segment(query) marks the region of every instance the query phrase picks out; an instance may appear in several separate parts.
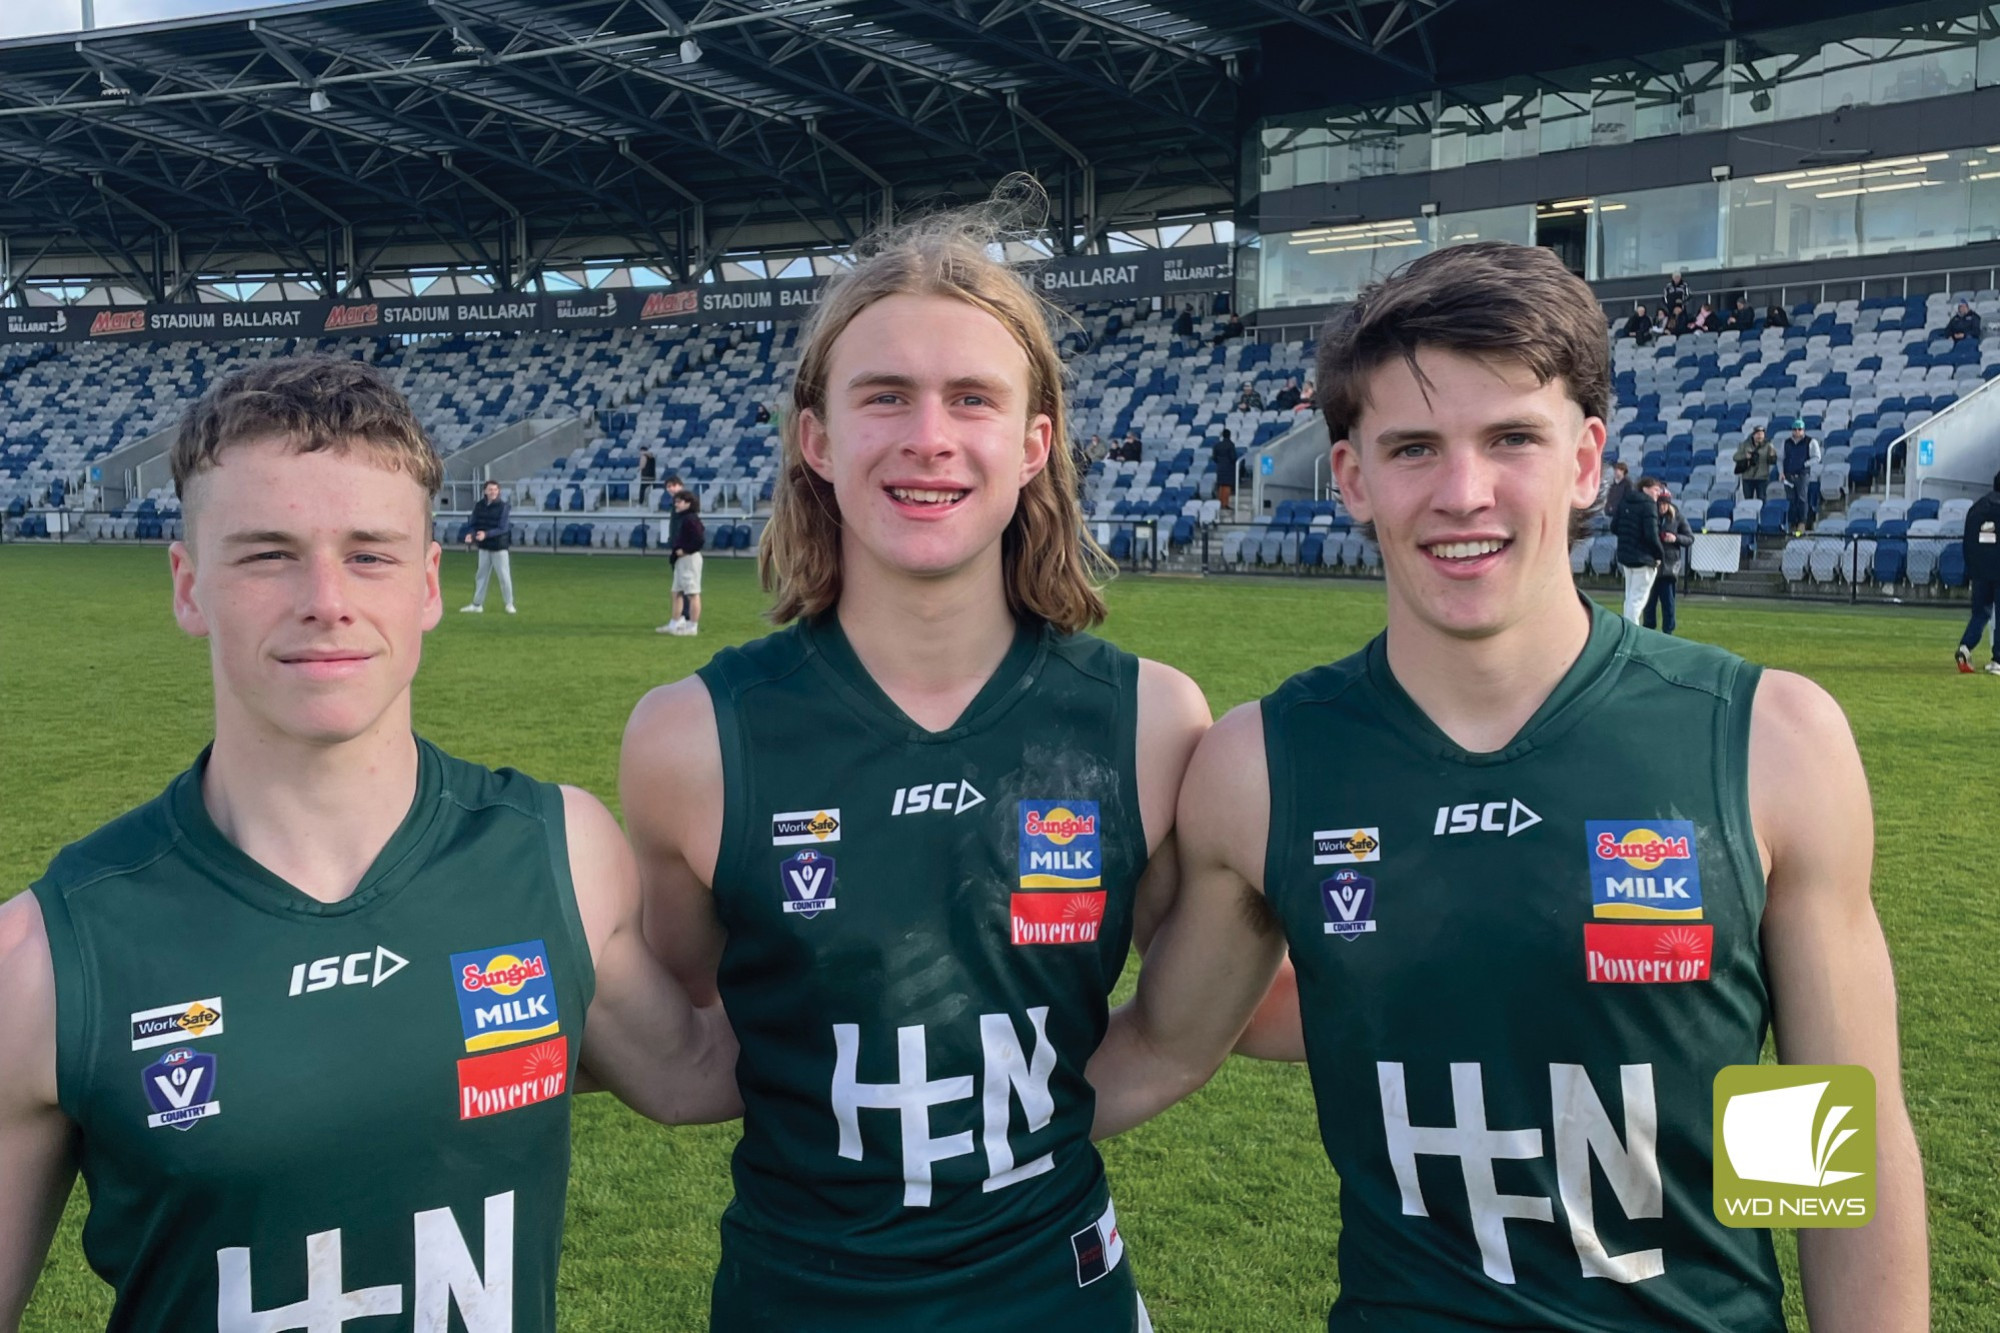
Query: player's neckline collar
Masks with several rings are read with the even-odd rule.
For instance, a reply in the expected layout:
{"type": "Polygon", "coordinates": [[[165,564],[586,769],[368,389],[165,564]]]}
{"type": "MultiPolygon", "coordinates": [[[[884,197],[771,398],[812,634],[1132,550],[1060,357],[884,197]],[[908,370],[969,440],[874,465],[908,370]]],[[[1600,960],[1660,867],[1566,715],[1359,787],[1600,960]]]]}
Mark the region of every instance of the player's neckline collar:
{"type": "Polygon", "coordinates": [[[211,757],[212,746],[204,748],[192,766],[177,779],[170,792],[169,811],[186,847],[213,870],[220,885],[257,908],[289,916],[339,918],[359,912],[403,887],[422,858],[412,855],[426,843],[439,811],[443,778],[441,757],[434,747],[418,736],[418,773],[414,797],[404,817],[351,894],[335,903],[317,900],[254,859],[230,840],[213,821],[201,796],[202,777],[211,757]]]}
{"type": "Polygon", "coordinates": [[[801,624],[800,629],[833,680],[855,707],[919,743],[937,743],[955,740],[989,725],[1034,683],[1046,641],[1045,625],[1018,619],[1013,640],[1002,660],[961,714],[945,729],[931,732],[909,717],[868,673],[839,624],[837,613],[832,611],[801,624]]]}
{"type": "Polygon", "coordinates": [[[1384,714],[1422,748],[1445,760],[1473,766],[1487,766],[1505,763],[1548,744],[1572,728],[1615,683],[1628,636],[1628,622],[1586,598],[1581,598],[1591,614],[1591,629],[1583,650],[1540,706],[1502,748],[1488,752],[1468,751],[1444,732],[1411,698],[1391,670],[1386,651],[1386,633],[1377,636],[1364,651],[1368,678],[1384,702],[1384,714]]]}

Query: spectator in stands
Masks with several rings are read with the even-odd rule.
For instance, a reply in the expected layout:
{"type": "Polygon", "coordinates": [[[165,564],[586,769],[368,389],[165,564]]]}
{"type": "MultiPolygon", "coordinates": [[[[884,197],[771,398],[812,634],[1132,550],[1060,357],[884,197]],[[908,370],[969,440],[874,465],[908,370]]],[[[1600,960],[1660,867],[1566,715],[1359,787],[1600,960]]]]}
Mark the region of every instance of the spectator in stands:
{"type": "Polygon", "coordinates": [[[1782,329],[1789,328],[1791,322],[1789,316],[1781,304],[1773,304],[1768,309],[1764,322],[1766,328],[1782,329]]]}
{"type": "Polygon", "coordinates": [[[1669,307],[1661,306],[1654,313],[1652,323],[1652,337],[1655,339],[1666,336],[1671,336],[1673,332],[1669,307]]]}
{"type": "Polygon", "coordinates": [[[1293,410],[1312,410],[1315,406],[1314,386],[1312,381],[1307,380],[1302,387],[1298,403],[1293,410]]]}
{"type": "Polygon", "coordinates": [[[1195,315],[1191,306],[1184,305],[1176,316],[1173,326],[1173,335],[1178,338],[1190,338],[1194,336],[1195,315]]]}
{"type": "Polygon", "coordinates": [[[1948,322],[1945,329],[1947,336],[1955,343],[1968,339],[1977,344],[1982,335],[1982,319],[1964,300],[1957,304],[1957,311],[1948,322]]]}
{"type": "Polygon", "coordinates": [[[1621,336],[1633,339],[1638,346],[1650,345],[1654,335],[1653,323],[1647,314],[1643,301],[1635,301],[1632,314],[1628,318],[1621,330],[1621,336]]]}
{"type": "Polygon", "coordinates": [[[1262,411],[1265,403],[1252,382],[1244,382],[1236,404],[1236,410],[1242,412],[1262,411]]]}
{"type": "Polygon", "coordinates": [[[1085,451],[1085,456],[1089,464],[1094,464],[1107,458],[1108,450],[1100,435],[1092,434],[1085,451]]]}
{"type": "Polygon", "coordinates": [[[1623,614],[1628,621],[1639,624],[1664,556],[1657,502],[1666,489],[1658,477],[1647,475],[1642,478],[1636,490],[1626,490],[1613,514],[1612,531],[1617,540],[1616,559],[1624,578],[1623,614]]]}
{"type": "Polygon", "coordinates": [[[668,624],[657,627],[657,632],[681,636],[696,636],[701,612],[701,582],[705,528],[699,516],[700,504],[698,494],[682,489],[674,495],[675,522],[670,531],[669,553],[673,563],[672,597],[674,613],[668,624]]]}
{"type": "Polygon", "coordinates": [[[1971,654],[1990,621],[1993,625],[1992,657],[1983,669],[1990,674],[2000,675],[2000,474],[1995,474],[1993,490],[1975,502],[1966,514],[1962,548],[1971,590],[1970,620],[1955,654],[1959,672],[1972,673],[1971,654]]]}
{"type": "Polygon", "coordinates": [[[651,449],[642,449],[640,454],[638,490],[638,504],[643,508],[646,504],[651,490],[656,481],[657,473],[657,462],[651,449]]]}
{"type": "Polygon", "coordinates": [[[756,405],[754,420],[756,424],[769,424],[773,418],[769,406],[761,402],[756,405]]]}
{"type": "Polygon", "coordinates": [[[1727,327],[1739,331],[1755,331],[1758,326],[1758,315],[1745,296],[1739,295],[1729,316],[1727,327]]]}
{"type": "Polygon", "coordinates": [[[1120,461],[1139,462],[1143,460],[1143,444],[1136,430],[1128,430],[1120,445],[1116,458],[1120,461]]]}
{"type": "Polygon", "coordinates": [[[1273,410],[1284,411],[1292,411],[1300,405],[1301,397],[1297,380],[1288,380],[1285,384],[1274,396],[1271,406],[1273,410]]]}
{"type": "Polygon", "coordinates": [[[1238,452],[1230,430],[1225,427],[1211,450],[1216,470],[1216,481],[1215,496],[1222,510],[1233,512],[1233,492],[1238,452]]]}
{"type": "Polygon", "coordinates": [[[1681,271],[1676,270],[1670,276],[1664,288],[1662,300],[1664,307],[1670,310],[1685,306],[1690,299],[1690,290],[1681,271]]]}
{"type": "Polygon", "coordinates": [[[1739,493],[1742,497],[1761,501],[1765,499],[1771,474],[1776,462],[1775,449],[1768,439],[1765,427],[1760,425],[1753,428],[1750,434],[1737,448],[1734,455],[1734,471],[1738,479],[1739,493]]]}
{"type": "Polygon", "coordinates": [[[1601,511],[1606,516],[1615,520],[1624,499],[1630,489],[1629,468],[1625,462],[1617,461],[1612,464],[1601,511]]]}
{"type": "Polygon", "coordinates": [[[1791,432],[1783,445],[1781,456],[1781,474],[1788,488],[1789,502],[1787,522],[1794,536],[1801,535],[1813,520],[1818,508],[1817,478],[1819,474],[1822,450],[1819,440],[1807,434],[1804,419],[1793,420],[1791,432]]]}
{"type": "Polygon", "coordinates": [[[474,597],[461,611],[467,613],[481,613],[490,578],[497,573],[504,608],[507,614],[516,614],[510,567],[511,509],[509,502],[502,497],[500,483],[489,479],[482,488],[482,498],[475,504],[464,540],[477,551],[477,570],[474,597]]]}
{"type": "Polygon", "coordinates": [[[1687,555],[1693,540],[1693,533],[1679,507],[1674,504],[1670,493],[1663,484],[1657,497],[1658,529],[1663,553],[1657,576],[1644,608],[1642,622],[1645,628],[1655,628],[1657,611],[1658,626],[1665,634],[1673,635],[1677,626],[1676,591],[1678,580],[1686,568],[1687,555]]]}
{"type": "Polygon", "coordinates": [[[1690,331],[1690,316],[1684,304],[1673,304],[1668,307],[1667,318],[1667,334],[1678,337],[1690,331]]]}
{"type": "Polygon", "coordinates": [[[1214,346],[1220,346],[1231,339],[1243,337],[1245,330],[1245,326],[1239,314],[1231,311],[1222,331],[1215,336],[1214,346]]]}
{"type": "Polygon", "coordinates": [[[1693,331],[1704,332],[1719,331],[1712,304],[1703,301],[1688,324],[1693,331]]]}

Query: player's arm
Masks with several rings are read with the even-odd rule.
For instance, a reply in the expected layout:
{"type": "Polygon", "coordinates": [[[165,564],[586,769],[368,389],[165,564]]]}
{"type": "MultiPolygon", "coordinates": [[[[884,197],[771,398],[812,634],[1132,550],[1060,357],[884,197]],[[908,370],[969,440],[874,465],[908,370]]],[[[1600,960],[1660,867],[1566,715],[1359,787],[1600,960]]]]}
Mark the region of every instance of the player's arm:
{"type": "Polygon", "coordinates": [[[724,781],[719,736],[712,702],[704,683],[695,676],[650,691],[635,709],[626,729],[620,760],[621,807],[638,864],[644,934],[650,948],[699,1006],[717,1005],[716,975],[726,937],[710,892],[721,842],[724,781]]]}
{"type": "Polygon", "coordinates": [[[0,1329],[10,1333],[17,1328],[42,1265],[74,1176],[70,1123],[57,1104],[56,1065],[56,1013],[53,971],[41,911],[33,894],[24,892],[0,906],[0,1010],[8,1019],[0,1028],[0,1067],[10,1072],[0,1080],[0,1210],[0,1329]]]}
{"type": "Polygon", "coordinates": [[[736,1043],[719,1003],[700,1010],[648,948],[642,932],[638,873],[625,835],[599,800],[578,788],[563,788],[572,878],[594,964],[597,985],[585,1024],[585,1043],[580,1062],[589,1082],[612,1091],[635,1110],[664,1123],[707,1123],[737,1117],[742,1109],[735,1079],[736,1043]]]}
{"type": "Polygon", "coordinates": [[[1170,907],[1162,914],[1145,955],[1134,999],[1114,1012],[1108,1034],[1086,1069],[1098,1097],[1092,1136],[1103,1139],[1145,1121],[1203,1085],[1224,1060],[1269,987],[1284,950],[1281,932],[1256,887],[1234,864],[1246,839],[1256,841],[1259,861],[1266,822],[1261,724],[1254,707],[1234,711],[1206,735],[1193,757],[1179,794],[1176,833],[1179,870],[1170,907]]]}
{"type": "Polygon", "coordinates": [[[1754,700],[1750,754],[1750,790],[1755,828],[1768,873],[1763,945],[1771,983],[1777,1053],[1785,1064],[1857,1064],[1871,1069],[1877,1086],[1877,1214],[1867,1226],[1853,1229],[1810,1229],[1800,1232],[1800,1268],[1806,1308],[1814,1333],[1896,1333],[1929,1329],[1929,1286],[1925,1205],[1921,1161],[1902,1091],[1895,987],[1888,951],[1870,894],[1874,828],[1866,779],[1847,723],[1837,704],[1814,683],[1790,673],[1766,672],[1754,700]]]}

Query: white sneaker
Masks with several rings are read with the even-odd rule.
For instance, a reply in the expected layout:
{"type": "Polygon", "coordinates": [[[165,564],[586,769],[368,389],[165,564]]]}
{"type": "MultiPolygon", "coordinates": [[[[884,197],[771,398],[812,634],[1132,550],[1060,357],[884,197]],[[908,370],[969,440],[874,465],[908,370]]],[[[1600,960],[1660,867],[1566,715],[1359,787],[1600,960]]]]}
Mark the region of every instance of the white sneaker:
{"type": "Polygon", "coordinates": [[[697,622],[682,621],[679,628],[671,632],[683,637],[689,637],[696,636],[699,631],[697,622]]]}
{"type": "Polygon", "coordinates": [[[516,614],[516,606],[510,603],[505,606],[505,613],[511,615],[516,614]]]}
{"type": "Polygon", "coordinates": [[[1988,662],[1983,669],[1988,674],[2000,675],[2000,660],[1988,662]]]}
{"type": "Polygon", "coordinates": [[[476,604],[469,604],[460,608],[461,613],[483,613],[483,606],[476,604]]]}
{"type": "Polygon", "coordinates": [[[678,634],[683,622],[677,617],[666,624],[656,627],[656,633],[663,634],[678,634]]]}

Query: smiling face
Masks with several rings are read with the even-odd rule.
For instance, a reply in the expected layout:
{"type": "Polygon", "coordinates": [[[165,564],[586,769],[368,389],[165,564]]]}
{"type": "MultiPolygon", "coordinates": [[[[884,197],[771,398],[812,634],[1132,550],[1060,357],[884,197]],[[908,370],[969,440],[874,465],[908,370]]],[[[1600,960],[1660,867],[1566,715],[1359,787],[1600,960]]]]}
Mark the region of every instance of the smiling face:
{"type": "Polygon", "coordinates": [[[210,639],[218,731],[239,726],[265,738],[325,746],[357,739],[384,727],[409,727],[409,687],[418,666],[422,637],[441,617],[437,545],[430,540],[426,491],[409,474],[381,466],[362,448],[299,453],[281,439],[234,445],[194,479],[187,501],[189,536],[170,551],[176,619],[187,633],[210,639]]]}
{"type": "Polygon", "coordinates": [[[1605,426],[1599,418],[1587,418],[1559,379],[1542,384],[1519,362],[1422,347],[1416,354],[1426,385],[1398,358],[1374,370],[1350,437],[1334,442],[1332,462],[1345,504],[1358,519],[1374,523],[1384,562],[1392,613],[1455,637],[1474,638],[1498,634],[1576,597],[1568,552],[1572,513],[1593,503],[1598,490],[1605,426]]]}
{"type": "Polygon", "coordinates": [[[851,578],[864,563],[903,577],[942,578],[975,567],[1000,570],[1002,537],[1014,516],[1022,489],[1047,464],[1054,431],[1051,416],[1033,410],[1027,354],[1000,321],[969,302],[933,295],[892,295],[873,302],[854,316],[839,335],[828,358],[823,409],[800,414],[800,446],[807,465],[834,488],[841,519],[843,565],[851,578]]]}

